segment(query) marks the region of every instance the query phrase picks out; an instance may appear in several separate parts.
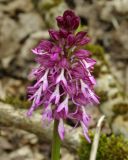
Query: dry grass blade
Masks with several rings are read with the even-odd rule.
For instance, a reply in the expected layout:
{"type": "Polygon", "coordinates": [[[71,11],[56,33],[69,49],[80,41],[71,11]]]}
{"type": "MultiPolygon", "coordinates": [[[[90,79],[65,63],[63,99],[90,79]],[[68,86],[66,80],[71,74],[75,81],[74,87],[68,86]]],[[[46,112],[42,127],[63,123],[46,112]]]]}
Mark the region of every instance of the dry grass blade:
{"type": "Polygon", "coordinates": [[[94,138],[94,140],[92,146],[90,155],[90,159],[88,160],[96,160],[96,156],[99,142],[100,134],[102,124],[103,120],[104,122],[105,116],[104,114],[103,117],[102,115],[98,121],[97,127],[96,128],[96,132],[94,138]]]}

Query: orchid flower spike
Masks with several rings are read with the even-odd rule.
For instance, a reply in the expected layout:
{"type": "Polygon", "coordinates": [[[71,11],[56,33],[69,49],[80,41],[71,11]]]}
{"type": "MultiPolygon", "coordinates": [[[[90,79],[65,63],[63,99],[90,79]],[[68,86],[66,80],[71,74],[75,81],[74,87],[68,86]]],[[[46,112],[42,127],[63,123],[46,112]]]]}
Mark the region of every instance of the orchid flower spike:
{"type": "Polygon", "coordinates": [[[66,10],[63,15],[56,18],[57,24],[59,28],[58,30],[51,29],[49,30],[50,40],[43,40],[38,44],[36,48],[32,49],[32,51],[36,58],[36,62],[38,63],[38,67],[32,70],[32,74],[35,79],[35,84],[28,88],[29,99],[33,101],[32,105],[28,112],[28,116],[32,115],[33,111],[40,107],[42,108],[42,118],[43,122],[47,121],[50,122],[56,119],[59,121],[58,130],[61,139],[63,140],[65,131],[64,128],[64,120],[69,119],[75,119],[77,123],[81,124],[86,139],[90,142],[88,134],[88,128],[90,121],[90,116],[85,112],[87,104],[99,104],[99,97],[95,94],[94,89],[96,82],[94,78],[91,74],[93,69],[96,62],[94,59],[90,58],[91,53],[87,50],[83,49],[83,48],[90,40],[86,32],[83,31],[77,32],[77,29],[80,23],[80,17],[76,16],[74,12],[70,10],[66,10]],[[69,107],[69,104],[74,104],[74,108],[69,107]]]}

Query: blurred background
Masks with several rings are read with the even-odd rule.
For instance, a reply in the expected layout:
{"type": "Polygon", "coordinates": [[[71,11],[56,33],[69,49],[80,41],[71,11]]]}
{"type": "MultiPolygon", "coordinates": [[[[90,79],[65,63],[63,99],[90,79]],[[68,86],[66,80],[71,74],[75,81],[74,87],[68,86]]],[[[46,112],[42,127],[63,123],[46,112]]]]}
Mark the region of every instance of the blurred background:
{"type": "MultiPolygon", "coordinates": [[[[97,121],[102,114],[106,114],[107,118],[102,130],[108,136],[112,134],[118,135],[122,135],[124,139],[128,139],[128,0],[0,0],[0,101],[3,103],[9,104],[15,107],[27,109],[30,105],[28,101],[26,101],[26,88],[31,83],[28,79],[28,74],[35,64],[34,57],[31,52],[31,49],[42,39],[49,39],[48,30],[50,28],[57,28],[55,17],[62,14],[66,9],[70,9],[74,10],[76,14],[80,16],[81,22],[81,28],[87,31],[92,40],[90,44],[86,48],[93,52],[93,57],[98,61],[94,73],[94,74],[97,79],[96,93],[101,97],[101,104],[97,107],[93,107],[88,109],[93,118],[90,127],[92,131],[95,129],[97,121]]],[[[42,141],[40,141],[36,135],[16,128],[12,126],[6,127],[0,123],[0,160],[50,160],[50,146],[42,141]]],[[[62,148],[61,152],[62,160],[71,159],[69,160],[81,159],[74,153],[70,153],[68,149],[62,148]]],[[[120,158],[120,160],[124,160],[124,158],[120,158]]]]}

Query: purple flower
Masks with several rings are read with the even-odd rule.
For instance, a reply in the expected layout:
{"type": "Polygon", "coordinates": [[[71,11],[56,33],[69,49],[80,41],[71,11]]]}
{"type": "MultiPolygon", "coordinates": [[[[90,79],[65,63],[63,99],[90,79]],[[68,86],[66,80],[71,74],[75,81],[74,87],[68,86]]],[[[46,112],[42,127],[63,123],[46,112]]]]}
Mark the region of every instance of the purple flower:
{"type": "Polygon", "coordinates": [[[63,140],[65,131],[64,128],[64,120],[69,119],[75,119],[76,123],[82,124],[83,132],[87,140],[90,142],[88,135],[88,128],[90,121],[90,116],[85,112],[87,104],[99,104],[99,97],[95,94],[94,90],[94,86],[96,82],[94,78],[91,74],[95,65],[96,61],[90,58],[91,53],[87,50],[85,50],[81,47],[89,42],[90,38],[87,36],[87,32],[83,32],[83,31],[76,33],[76,29],[78,28],[80,22],[79,17],[75,15],[73,11],[68,10],[64,12],[63,16],[57,17],[57,22],[59,30],[50,29],[49,32],[51,40],[43,40],[37,47],[32,50],[36,57],[36,62],[38,63],[38,67],[32,70],[31,77],[34,77],[36,81],[34,85],[28,88],[29,100],[33,100],[32,105],[27,114],[29,116],[31,116],[34,110],[42,106],[42,120],[48,123],[55,119],[59,120],[58,131],[61,139],[63,140]],[[74,109],[71,109],[69,104],[74,103],[74,109]]]}

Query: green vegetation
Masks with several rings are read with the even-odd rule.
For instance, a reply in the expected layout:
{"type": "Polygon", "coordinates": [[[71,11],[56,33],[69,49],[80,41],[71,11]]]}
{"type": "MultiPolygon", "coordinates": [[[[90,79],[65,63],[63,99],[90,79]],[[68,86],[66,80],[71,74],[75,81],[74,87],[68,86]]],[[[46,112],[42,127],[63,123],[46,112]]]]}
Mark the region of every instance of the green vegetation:
{"type": "MultiPolygon", "coordinates": [[[[128,141],[124,140],[122,136],[118,136],[112,135],[108,137],[104,134],[102,134],[100,138],[99,146],[98,149],[97,156],[96,160],[128,160],[128,141]]],[[[91,148],[91,144],[90,144],[86,141],[84,137],[81,137],[81,144],[80,148],[78,152],[80,159],[81,160],[89,160],[89,157],[91,148]]],[[[93,142],[93,137],[94,137],[92,133],[91,132],[90,136],[93,142]]]]}

